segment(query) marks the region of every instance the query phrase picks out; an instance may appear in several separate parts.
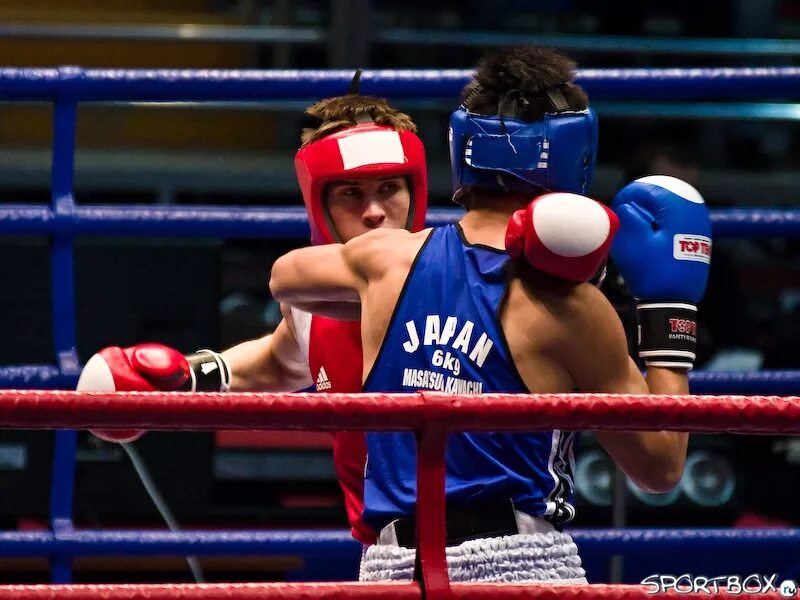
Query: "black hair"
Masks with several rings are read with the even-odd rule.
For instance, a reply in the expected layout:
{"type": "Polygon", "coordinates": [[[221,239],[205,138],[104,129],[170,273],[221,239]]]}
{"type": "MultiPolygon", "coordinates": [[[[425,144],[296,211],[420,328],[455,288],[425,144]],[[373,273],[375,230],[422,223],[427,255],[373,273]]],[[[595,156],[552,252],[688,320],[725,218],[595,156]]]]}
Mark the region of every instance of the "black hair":
{"type": "Polygon", "coordinates": [[[461,99],[470,112],[482,114],[503,114],[511,117],[532,121],[542,119],[545,113],[572,110],[582,110],[588,107],[588,96],[581,87],[573,83],[575,64],[571,59],[553,50],[534,46],[516,46],[493,51],[480,60],[477,65],[474,80],[463,89],[461,99]]]}
{"type": "MultiPolygon", "coordinates": [[[[477,63],[473,81],[463,88],[460,101],[470,112],[488,115],[502,115],[521,120],[535,121],[543,119],[545,113],[582,110],[588,108],[588,96],[581,87],[573,83],[576,63],[564,55],[550,49],[533,46],[517,46],[500,49],[487,54],[477,63]]],[[[468,210],[489,205],[495,205],[498,198],[508,196],[507,192],[482,188],[477,186],[462,191],[457,200],[468,210]]],[[[534,189],[531,194],[545,193],[549,190],[542,188],[538,192],[534,189]]]]}

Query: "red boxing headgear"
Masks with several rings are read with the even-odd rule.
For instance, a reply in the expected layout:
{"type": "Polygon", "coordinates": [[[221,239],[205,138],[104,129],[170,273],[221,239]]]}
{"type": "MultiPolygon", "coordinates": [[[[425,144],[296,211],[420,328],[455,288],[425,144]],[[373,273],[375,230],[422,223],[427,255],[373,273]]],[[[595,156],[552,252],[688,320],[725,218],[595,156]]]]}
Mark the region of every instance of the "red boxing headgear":
{"type": "Polygon", "coordinates": [[[366,122],[334,133],[299,149],[295,157],[295,169],[309,219],[312,244],[340,243],[324,201],[325,187],[331,181],[356,177],[379,177],[399,175],[408,176],[411,198],[406,228],[412,231],[419,231],[424,227],[427,202],[427,169],[423,144],[413,132],[366,122]]]}

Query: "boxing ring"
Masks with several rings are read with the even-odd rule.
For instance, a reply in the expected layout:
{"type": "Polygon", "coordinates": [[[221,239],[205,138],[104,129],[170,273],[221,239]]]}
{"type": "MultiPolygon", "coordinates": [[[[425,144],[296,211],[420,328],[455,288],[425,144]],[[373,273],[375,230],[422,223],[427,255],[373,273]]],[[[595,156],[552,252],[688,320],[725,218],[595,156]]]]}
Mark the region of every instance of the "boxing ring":
{"type": "MultiPolygon", "coordinates": [[[[0,556],[49,557],[53,583],[69,584],[73,557],[93,555],[192,555],[227,554],[300,555],[317,564],[347,557],[357,561],[359,546],[343,531],[184,531],[78,530],[71,521],[77,429],[91,427],[141,427],[149,429],[319,429],[411,430],[419,432],[419,515],[423,584],[261,584],[174,586],[0,586],[0,598],[263,598],[318,598],[361,597],[410,598],[429,597],[510,598],[530,594],[530,586],[449,585],[444,566],[444,441],[449,430],[670,429],[694,432],[800,433],[800,398],[800,371],[690,373],[692,393],[718,396],[483,396],[480,406],[443,394],[390,395],[262,394],[166,394],[115,394],[44,391],[48,388],[73,389],[81,368],[75,342],[74,238],[89,235],[304,238],[309,234],[303,208],[197,206],[77,205],[73,193],[75,134],[78,104],[89,102],[198,102],[311,100],[347,92],[352,71],[199,71],[83,69],[66,67],[55,69],[0,69],[0,99],[7,101],[53,102],[52,199],[50,205],[0,205],[0,235],[48,235],[51,239],[54,364],[0,366],[0,387],[16,389],[0,392],[0,428],[58,428],[51,483],[50,532],[0,532],[0,556]],[[755,394],[748,398],[721,394],[755,394]]],[[[578,80],[593,99],[717,99],[800,96],[800,68],[580,70],[578,80]]],[[[571,531],[582,553],[654,555],[693,548],[710,554],[737,549],[752,553],[770,551],[800,560],[800,530],[623,530],[571,531]]],[[[394,98],[455,98],[472,73],[464,70],[364,71],[361,91],[394,98]]],[[[800,211],[769,209],[711,210],[715,237],[800,237],[800,211]]],[[[537,588],[540,596],[641,597],[645,589],[611,586],[537,588]]],[[[439,225],[456,219],[459,210],[431,209],[428,222],[439,225]]],[[[800,571],[800,565],[789,565],[785,577],[800,571]]]]}

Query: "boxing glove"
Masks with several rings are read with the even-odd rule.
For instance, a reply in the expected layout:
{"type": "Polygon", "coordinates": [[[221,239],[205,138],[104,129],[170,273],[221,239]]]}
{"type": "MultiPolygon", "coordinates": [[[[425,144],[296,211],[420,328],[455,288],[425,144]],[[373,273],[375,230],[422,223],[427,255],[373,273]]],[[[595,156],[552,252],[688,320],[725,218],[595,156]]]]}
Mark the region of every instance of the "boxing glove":
{"type": "MultiPolygon", "coordinates": [[[[218,354],[209,350],[202,350],[195,354],[185,356],[176,350],[160,344],[146,343],[126,348],[108,347],[101,350],[90,358],[82,370],[77,387],[78,391],[227,391],[230,384],[230,370],[224,359],[218,354]]],[[[132,429],[91,430],[93,434],[106,441],[115,442],[131,442],[142,436],[145,431],[132,429]]]]}
{"type": "Polygon", "coordinates": [[[554,277],[575,282],[589,281],[605,264],[611,243],[619,224],[617,217],[612,211],[598,202],[582,195],[558,192],[545,194],[536,198],[525,208],[515,212],[508,223],[505,240],[507,254],[516,259],[522,257],[535,268],[554,277]]]}
{"type": "Polygon", "coordinates": [[[657,175],[640,178],[625,187],[613,198],[612,207],[620,219],[620,230],[612,246],[611,256],[637,302],[639,354],[649,366],[691,369],[695,359],[697,327],[697,304],[703,296],[707,283],[712,247],[710,218],[702,196],[694,187],[674,177],[657,175]]]}

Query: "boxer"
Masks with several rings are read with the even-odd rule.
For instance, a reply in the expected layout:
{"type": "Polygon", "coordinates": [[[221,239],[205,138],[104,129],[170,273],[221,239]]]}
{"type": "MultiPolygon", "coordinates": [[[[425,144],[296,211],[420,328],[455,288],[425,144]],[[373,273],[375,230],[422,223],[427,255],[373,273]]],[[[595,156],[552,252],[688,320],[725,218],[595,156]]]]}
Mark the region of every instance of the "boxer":
{"type": "MultiPolygon", "coordinates": [[[[672,252],[678,241],[701,241],[709,232],[708,216],[699,194],[680,186],[640,181],[623,191],[611,210],[586,197],[596,158],[597,123],[584,92],[572,82],[574,64],[557,52],[529,47],[500,51],[479,63],[474,81],[464,91],[462,104],[451,116],[449,137],[455,199],[468,210],[458,224],[415,232],[379,229],[345,243],[296,250],[276,261],[269,285],[275,297],[295,307],[329,315],[360,311],[366,392],[410,392],[423,389],[470,395],[493,392],[546,393],[573,392],[641,393],[685,391],[693,354],[689,305],[700,300],[705,286],[709,262],[688,255],[672,252]],[[642,354],[650,363],[647,382],[629,356],[623,328],[614,310],[596,286],[586,283],[602,266],[619,226],[614,254],[626,253],[619,265],[633,292],[642,298],[642,354]],[[663,326],[683,322],[673,334],[663,326]]],[[[447,452],[447,556],[452,581],[585,581],[576,545],[560,528],[573,517],[571,460],[574,432],[552,431],[532,434],[460,433],[450,435],[447,452]]],[[[410,579],[414,573],[416,475],[414,436],[406,433],[369,433],[363,520],[379,534],[377,543],[367,548],[360,573],[363,580],[410,579]]],[[[687,434],[664,432],[598,432],[599,440],[635,484],[651,491],[667,491],[679,482],[686,456],[687,434]]]]}
{"type": "MultiPolygon", "coordinates": [[[[412,120],[381,99],[354,94],[322,100],[305,111],[319,123],[317,127],[303,130],[302,145],[295,157],[295,169],[309,219],[312,244],[321,245],[347,241],[366,232],[381,228],[403,228],[416,232],[424,226],[427,201],[427,172],[424,149],[412,120]]],[[[173,390],[198,391],[298,391],[312,386],[324,392],[361,392],[363,362],[358,314],[338,315],[357,319],[344,321],[282,306],[284,318],[272,334],[239,344],[220,354],[207,349],[188,356],[160,344],[140,344],[129,348],[111,347],[102,349],[87,361],[77,389],[130,391],[173,390]]],[[[361,521],[365,446],[363,432],[341,432],[334,435],[334,460],[354,538],[366,543],[375,541],[375,533],[361,521]]],[[[137,439],[144,432],[129,430],[101,430],[93,433],[109,441],[127,442],[137,439]]]]}

